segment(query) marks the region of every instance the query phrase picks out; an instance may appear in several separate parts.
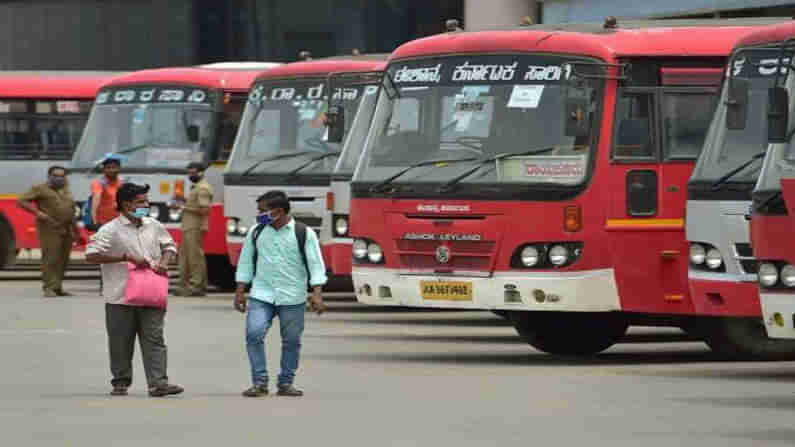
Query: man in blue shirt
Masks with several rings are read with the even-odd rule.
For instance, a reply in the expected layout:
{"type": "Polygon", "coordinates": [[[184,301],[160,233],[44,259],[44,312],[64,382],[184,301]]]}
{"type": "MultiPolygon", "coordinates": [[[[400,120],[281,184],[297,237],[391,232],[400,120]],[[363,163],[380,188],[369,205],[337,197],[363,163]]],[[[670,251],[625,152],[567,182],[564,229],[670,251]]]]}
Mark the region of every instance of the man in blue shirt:
{"type": "Polygon", "coordinates": [[[313,230],[305,227],[305,244],[299,248],[297,224],[290,214],[290,203],[286,194],[281,191],[269,191],[258,198],[258,225],[248,232],[238,263],[236,275],[237,287],[234,306],[240,312],[248,311],[246,321],[246,342],[252,377],[252,387],[242,392],[245,397],[260,397],[268,394],[268,381],[264,340],[275,316],[279,316],[282,341],[281,371],[278,377],[278,394],[285,396],[302,396],[303,392],[292,386],[298,366],[308,284],[313,288],[309,307],[320,315],[326,308],[320,291],[327,280],[326,271],[317,237],[313,230]],[[246,301],[246,290],[250,284],[250,296],[246,301]]]}

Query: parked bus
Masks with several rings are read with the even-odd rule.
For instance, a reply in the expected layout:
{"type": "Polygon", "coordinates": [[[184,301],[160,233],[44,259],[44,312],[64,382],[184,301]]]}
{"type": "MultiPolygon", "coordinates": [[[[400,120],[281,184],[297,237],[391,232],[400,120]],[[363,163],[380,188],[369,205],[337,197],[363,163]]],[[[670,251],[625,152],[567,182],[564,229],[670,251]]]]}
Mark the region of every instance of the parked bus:
{"type": "MultiPolygon", "coordinates": [[[[358,56],[341,56],[288,64],[268,71],[258,78],[253,85],[234,150],[224,174],[224,186],[226,190],[227,234],[230,259],[236,264],[246,232],[254,223],[257,211],[255,199],[268,189],[279,189],[287,192],[291,202],[291,212],[294,218],[315,230],[323,244],[324,261],[332,273],[345,274],[345,264],[338,261],[340,253],[337,249],[332,250],[336,242],[332,233],[332,208],[330,190],[331,174],[342,154],[340,142],[330,141],[326,121],[328,104],[340,105],[348,119],[340,135],[349,127],[363,98],[376,95],[381,75],[373,72],[383,68],[386,55],[362,55],[358,56]],[[331,88],[335,92],[329,102],[328,93],[331,88]]],[[[350,258],[350,249],[344,255],[350,258]]]]}
{"type": "MultiPolygon", "coordinates": [[[[349,235],[350,221],[350,185],[356,165],[362,153],[367,135],[369,131],[377,101],[377,87],[370,86],[363,97],[343,143],[342,152],[331,176],[330,190],[327,201],[327,208],[331,214],[331,218],[324,220],[320,234],[324,236],[321,240],[321,244],[326,247],[326,262],[330,271],[338,278],[345,278],[349,284],[352,265],[352,240],[349,235]]],[[[384,63],[375,68],[375,75],[379,77],[383,75],[382,70],[386,67],[384,63]]]]}
{"type": "MultiPolygon", "coordinates": [[[[793,355],[795,343],[767,339],[761,315],[757,277],[757,264],[751,242],[747,217],[751,203],[751,193],[757,181],[767,146],[767,126],[768,92],[778,79],[783,83],[785,77],[778,74],[778,67],[769,65],[778,60],[781,42],[763,44],[756,40],[750,44],[743,42],[732,52],[718,105],[705,144],[688,185],[686,233],[689,241],[690,266],[688,271],[691,294],[697,313],[716,317],[701,324],[712,326],[704,333],[713,348],[726,354],[772,357],[793,355]]],[[[792,29],[791,22],[784,26],[792,29]]]]}
{"type": "Polygon", "coordinates": [[[684,232],[686,187],[715,106],[717,90],[728,56],[736,41],[760,22],[752,20],[712,20],[533,26],[510,30],[454,33],[417,40],[399,47],[391,54],[370,133],[352,183],[351,223],[354,263],[352,271],[357,299],[367,304],[493,310],[504,313],[533,347],[554,354],[584,355],[602,351],[622,337],[630,324],[698,327],[701,305],[694,302],[687,283],[688,247],[684,232]]]}
{"type": "Polygon", "coordinates": [[[110,153],[122,156],[122,179],[150,185],[151,216],[163,222],[177,241],[181,242],[181,208],[174,206],[185,201],[187,166],[191,161],[209,164],[205,177],[215,190],[209,218],[209,230],[204,241],[209,283],[225,288],[234,285],[234,270],[228,260],[223,205],[224,192],[221,173],[232,148],[251,82],[262,72],[280,64],[278,63],[226,63],[195,67],[142,70],[116,78],[102,87],[82,138],[73,158],[70,181],[77,200],[86,200],[89,196],[90,182],[102,175],[97,166],[110,153]]]}
{"type": "MultiPolygon", "coordinates": [[[[45,181],[48,167],[54,164],[67,165],[82,133],[97,91],[102,84],[118,73],[79,71],[1,71],[0,76],[0,169],[5,175],[0,176],[0,268],[12,265],[21,249],[27,253],[38,252],[39,245],[33,216],[19,208],[17,204],[18,196],[35,183],[45,181]]],[[[38,259],[39,253],[28,258],[38,259]]]]}
{"type": "MultiPolygon", "coordinates": [[[[759,179],[752,194],[751,224],[751,240],[755,256],[759,260],[758,281],[764,325],[770,337],[792,341],[795,337],[795,257],[795,242],[792,235],[795,230],[795,148],[792,143],[795,130],[795,104],[793,100],[795,88],[792,60],[795,52],[795,24],[790,23],[759,31],[740,41],[742,46],[752,48],[774,48],[778,50],[776,56],[765,60],[760,67],[773,70],[776,74],[769,90],[768,119],[768,139],[770,143],[763,162],[759,179]]],[[[746,119],[752,119],[750,113],[746,119]]]]}

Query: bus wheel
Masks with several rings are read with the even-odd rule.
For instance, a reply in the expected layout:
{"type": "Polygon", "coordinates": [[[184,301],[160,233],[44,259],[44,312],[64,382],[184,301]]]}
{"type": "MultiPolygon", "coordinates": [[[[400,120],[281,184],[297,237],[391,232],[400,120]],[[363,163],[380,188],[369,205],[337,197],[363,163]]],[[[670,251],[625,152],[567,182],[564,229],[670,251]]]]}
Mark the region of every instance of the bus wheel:
{"type": "Polygon", "coordinates": [[[236,285],[235,280],[235,267],[229,262],[229,258],[227,256],[217,255],[210,255],[206,257],[208,276],[208,282],[214,286],[226,291],[235,289],[236,285]]]}
{"type": "Polygon", "coordinates": [[[707,324],[708,330],[705,336],[705,341],[714,352],[736,359],[771,360],[790,360],[795,359],[795,340],[783,339],[774,339],[768,338],[761,317],[722,317],[713,319],[707,324]]]}
{"type": "Polygon", "coordinates": [[[626,332],[628,324],[622,316],[613,313],[545,312],[511,312],[509,317],[517,331],[530,345],[539,350],[550,354],[574,356],[584,356],[596,354],[608,348],[618,341],[626,332]]]}
{"type": "Polygon", "coordinates": [[[0,270],[14,264],[18,250],[17,250],[12,230],[4,220],[0,220],[0,270]]]}

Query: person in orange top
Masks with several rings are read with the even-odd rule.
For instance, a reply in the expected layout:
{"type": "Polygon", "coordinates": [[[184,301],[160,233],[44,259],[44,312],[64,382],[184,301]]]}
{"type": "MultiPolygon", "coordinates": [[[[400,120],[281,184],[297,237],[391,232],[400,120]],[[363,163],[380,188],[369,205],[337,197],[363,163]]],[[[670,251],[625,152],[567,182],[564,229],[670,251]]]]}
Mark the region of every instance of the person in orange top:
{"type": "Polygon", "coordinates": [[[121,167],[121,161],[118,157],[109,156],[102,161],[103,177],[92,182],[91,186],[92,198],[91,210],[92,216],[92,221],[97,228],[114,219],[119,216],[116,205],[116,196],[118,189],[122,183],[119,174],[121,167]]]}

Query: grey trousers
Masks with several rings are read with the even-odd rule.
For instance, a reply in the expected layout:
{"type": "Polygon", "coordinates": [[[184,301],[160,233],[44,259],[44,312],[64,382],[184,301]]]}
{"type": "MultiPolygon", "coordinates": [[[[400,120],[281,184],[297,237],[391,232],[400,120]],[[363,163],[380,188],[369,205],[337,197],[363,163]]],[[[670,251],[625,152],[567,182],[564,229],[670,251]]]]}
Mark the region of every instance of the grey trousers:
{"type": "Polygon", "coordinates": [[[106,325],[110,358],[110,368],[112,376],[111,385],[116,386],[130,386],[132,382],[132,376],[133,370],[132,361],[135,349],[135,340],[137,335],[141,349],[144,367],[149,388],[167,383],[167,348],[165,344],[163,332],[166,311],[161,309],[105,303],[106,325]]]}

